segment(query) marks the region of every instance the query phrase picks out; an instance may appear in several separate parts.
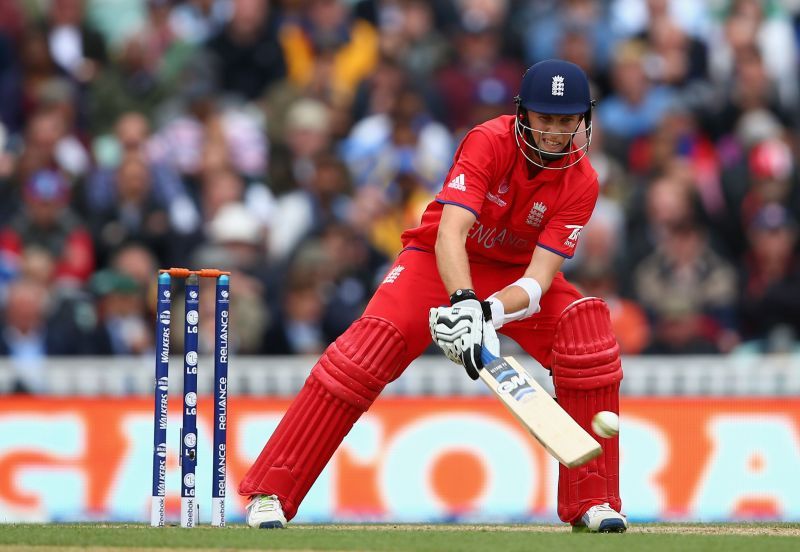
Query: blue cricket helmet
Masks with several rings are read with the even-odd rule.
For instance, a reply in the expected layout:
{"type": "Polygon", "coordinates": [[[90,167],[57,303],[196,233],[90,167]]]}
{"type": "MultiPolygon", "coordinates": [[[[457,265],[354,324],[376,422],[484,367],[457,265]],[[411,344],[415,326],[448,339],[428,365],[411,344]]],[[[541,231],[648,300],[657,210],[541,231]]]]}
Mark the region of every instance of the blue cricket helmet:
{"type": "Polygon", "coordinates": [[[539,62],[529,68],[523,76],[519,94],[516,98],[518,105],[530,111],[549,114],[584,114],[590,110],[592,103],[588,78],[580,67],[570,62],[554,59],[539,62]]]}

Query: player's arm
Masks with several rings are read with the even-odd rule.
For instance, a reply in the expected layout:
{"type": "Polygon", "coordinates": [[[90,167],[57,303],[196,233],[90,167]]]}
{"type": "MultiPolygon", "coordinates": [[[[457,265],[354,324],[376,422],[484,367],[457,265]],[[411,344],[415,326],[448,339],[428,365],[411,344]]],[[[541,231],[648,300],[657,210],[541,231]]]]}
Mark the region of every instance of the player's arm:
{"type": "Polygon", "coordinates": [[[449,359],[464,366],[471,379],[479,379],[479,371],[483,366],[481,351],[485,347],[495,356],[499,356],[499,343],[489,316],[488,304],[480,302],[472,289],[472,283],[468,258],[465,245],[468,233],[476,219],[475,213],[456,205],[448,204],[443,206],[435,247],[437,265],[442,281],[451,299],[451,305],[429,309],[429,326],[433,339],[449,359]]]}
{"type": "Polygon", "coordinates": [[[472,212],[457,205],[445,204],[443,209],[439,225],[435,248],[438,271],[448,294],[452,295],[457,289],[472,289],[472,284],[467,253],[465,245],[468,233],[477,218],[472,212]]]}
{"type": "MultiPolygon", "coordinates": [[[[490,300],[492,303],[493,319],[498,318],[496,309],[501,308],[496,302],[502,305],[505,322],[527,317],[539,311],[539,303],[542,297],[550,287],[555,276],[560,271],[564,261],[564,257],[541,247],[536,247],[533,252],[532,259],[522,278],[513,283],[494,294],[490,300]]],[[[500,327],[496,323],[494,327],[500,327]]]]}
{"type": "Polygon", "coordinates": [[[449,176],[454,176],[436,198],[443,204],[435,246],[437,266],[441,280],[450,297],[451,305],[432,308],[429,313],[429,325],[432,337],[449,359],[464,366],[471,378],[478,379],[478,372],[483,366],[480,354],[485,347],[495,356],[499,355],[499,343],[490,319],[491,313],[486,302],[479,301],[473,289],[466,246],[466,242],[470,230],[479,215],[489,183],[496,179],[497,160],[494,154],[494,147],[488,135],[482,131],[475,130],[469,133],[460,146],[449,176]]]}

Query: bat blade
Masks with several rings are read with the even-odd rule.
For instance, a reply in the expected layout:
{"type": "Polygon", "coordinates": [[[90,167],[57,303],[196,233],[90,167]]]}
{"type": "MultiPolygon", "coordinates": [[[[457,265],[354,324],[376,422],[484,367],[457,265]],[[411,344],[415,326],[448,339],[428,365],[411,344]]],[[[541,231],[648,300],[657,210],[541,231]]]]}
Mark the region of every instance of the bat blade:
{"type": "Polygon", "coordinates": [[[479,373],[482,380],[497,396],[528,431],[562,464],[571,468],[584,464],[603,453],[600,444],[570,416],[558,404],[525,370],[513,357],[498,358],[484,354],[484,368],[479,373]]]}

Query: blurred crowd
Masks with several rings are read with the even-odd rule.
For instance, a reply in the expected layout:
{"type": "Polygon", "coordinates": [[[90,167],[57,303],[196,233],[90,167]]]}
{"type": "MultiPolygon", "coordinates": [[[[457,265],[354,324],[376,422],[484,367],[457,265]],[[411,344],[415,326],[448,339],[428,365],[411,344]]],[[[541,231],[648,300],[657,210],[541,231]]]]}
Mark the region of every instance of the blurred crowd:
{"type": "Polygon", "coordinates": [[[565,263],[565,272],[585,292],[608,300],[621,346],[625,354],[684,354],[794,351],[800,334],[798,143],[800,0],[89,0],[0,0],[0,353],[27,362],[54,354],[149,354],[153,349],[154,287],[159,266],[217,267],[232,270],[232,346],[238,354],[318,353],[357,317],[399,249],[401,230],[413,226],[442,183],[460,139],[476,123],[514,110],[513,99],[526,66],[556,56],[578,63],[591,78],[596,105],[590,158],[599,175],[602,194],[575,258],[565,263]]]}

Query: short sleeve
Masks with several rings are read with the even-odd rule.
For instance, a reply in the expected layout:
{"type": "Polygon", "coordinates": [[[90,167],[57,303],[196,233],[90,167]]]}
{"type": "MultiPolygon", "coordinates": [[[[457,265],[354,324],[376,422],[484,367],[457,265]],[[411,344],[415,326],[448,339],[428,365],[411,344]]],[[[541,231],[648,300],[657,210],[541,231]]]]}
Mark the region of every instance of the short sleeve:
{"type": "Polygon", "coordinates": [[[596,178],[588,188],[573,200],[569,200],[546,224],[537,241],[537,245],[566,258],[572,258],[582,230],[592,215],[599,193],[599,187],[596,178]]]}
{"type": "Polygon", "coordinates": [[[440,203],[457,205],[469,210],[479,217],[486,193],[494,179],[494,173],[498,164],[491,139],[485,133],[478,130],[473,130],[464,138],[455,155],[454,162],[436,199],[440,203]]]}

